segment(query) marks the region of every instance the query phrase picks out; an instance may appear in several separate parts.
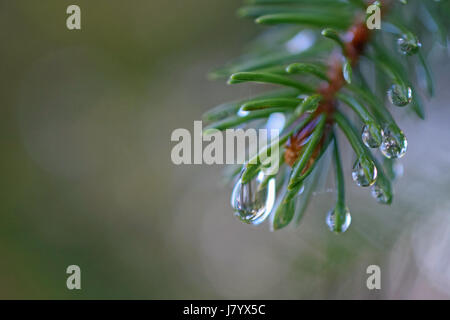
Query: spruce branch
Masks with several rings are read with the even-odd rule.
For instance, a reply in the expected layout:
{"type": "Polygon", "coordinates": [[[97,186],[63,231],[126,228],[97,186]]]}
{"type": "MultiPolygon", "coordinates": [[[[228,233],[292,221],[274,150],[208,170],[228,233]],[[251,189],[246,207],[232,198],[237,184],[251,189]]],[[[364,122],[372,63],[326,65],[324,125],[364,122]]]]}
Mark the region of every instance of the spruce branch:
{"type": "Polygon", "coordinates": [[[255,119],[265,119],[274,113],[282,113],[287,120],[276,147],[282,148],[278,162],[291,167],[288,176],[282,169],[278,174],[268,173],[262,178],[262,152],[270,154],[275,145],[270,144],[243,166],[233,196],[239,187],[238,198],[256,184],[258,192],[243,205],[241,198],[232,200],[233,207],[239,216],[247,222],[259,224],[271,213],[273,230],[283,228],[294,220],[298,223],[306,208],[318,177],[317,171],[325,169],[319,164],[322,156],[332,145],[337,191],[336,207],[329,212],[326,220],[330,230],[340,233],[346,230],[350,224],[351,218],[345,203],[343,166],[334,127],[341,129],[358,158],[353,167],[352,178],[358,185],[371,188],[371,194],[379,203],[390,204],[393,200],[391,167],[394,159],[402,158],[407,150],[407,139],[389,110],[392,106],[409,107],[422,119],[425,115],[425,108],[418,92],[420,82],[425,82],[425,90],[430,98],[435,93],[432,72],[426,59],[427,53],[436,42],[446,45],[450,11],[449,2],[428,0],[412,2],[388,0],[378,1],[348,0],[248,0],[238,13],[241,17],[254,19],[255,23],[269,27],[269,33],[255,41],[245,55],[211,74],[211,78],[228,78],[229,85],[250,82],[270,84],[284,88],[251,98],[221,105],[204,114],[204,120],[211,122],[207,129],[228,129],[255,119]],[[369,30],[366,25],[366,7],[372,4],[379,6],[382,16],[382,30],[369,30]],[[265,200],[257,197],[271,197],[273,190],[265,191],[273,180],[277,180],[276,205],[269,209],[259,207],[265,200]],[[376,91],[366,82],[362,66],[368,64],[376,69],[376,91]],[[427,13],[427,22],[408,21],[403,11],[416,12],[420,10],[427,13]],[[357,114],[363,125],[361,135],[345,114],[349,110],[357,114]],[[386,159],[382,166],[373,153],[378,149],[386,159]],[[418,70],[425,81],[416,82],[414,70],[418,70]],[[385,98],[379,94],[386,93],[391,105],[384,103],[385,98]],[[425,38],[431,39],[425,46],[419,40],[425,38]],[[412,22],[423,24],[423,28],[416,28],[412,22]],[[239,110],[246,111],[245,115],[239,114],[239,110]]]}

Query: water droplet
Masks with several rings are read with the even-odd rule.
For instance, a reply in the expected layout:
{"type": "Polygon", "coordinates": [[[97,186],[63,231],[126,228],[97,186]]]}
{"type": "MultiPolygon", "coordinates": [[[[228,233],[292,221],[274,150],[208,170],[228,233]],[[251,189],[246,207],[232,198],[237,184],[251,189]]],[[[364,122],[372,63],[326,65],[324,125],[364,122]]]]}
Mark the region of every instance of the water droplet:
{"type": "Polygon", "coordinates": [[[364,167],[358,159],[353,166],[352,176],[353,180],[358,184],[356,185],[363,187],[367,187],[372,185],[375,183],[377,176],[377,170],[376,166],[372,163],[368,162],[364,167]]]}
{"type": "Polygon", "coordinates": [[[362,133],[362,140],[367,147],[372,148],[377,148],[379,147],[381,143],[377,141],[370,131],[370,127],[367,125],[366,124],[363,128],[362,133]]]}
{"type": "Polygon", "coordinates": [[[390,129],[384,129],[383,134],[383,140],[381,145],[380,150],[385,157],[390,159],[393,158],[400,158],[404,156],[407,150],[407,140],[403,133],[400,130],[400,134],[395,138],[390,129]]]}
{"type": "Polygon", "coordinates": [[[346,206],[343,210],[345,211],[341,213],[341,219],[343,219],[344,220],[339,222],[340,226],[336,224],[336,219],[337,215],[336,213],[336,209],[333,209],[328,212],[326,219],[326,223],[329,228],[332,232],[338,233],[342,233],[346,231],[350,225],[351,223],[351,215],[347,207],[346,206]]]}
{"type": "Polygon", "coordinates": [[[243,117],[247,116],[250,112],[251,111],[242,110],[244,109],[240,108],[237,114],[239,117],[243,117]]]}
{"type": "Polygon", "coordinates": [[[409,55],[407,56],[413,55],[417,53],[421,46],[421,44],[417,39],[409,37],[402,37],[397,40],[397,44],[399,52],[404,55],[409,55]]]}
{"type": "Polygon", "coordinates": [[[260,172],[256,178],[245,184],[244,185],[240,179],[236,184],[233,190],[231,201],[232,208],[234,209],[237,217],[242,221],[249,224],[257,225],[264,221],[270,213],[274,205],[275,199],[275,178],[270,179],[265,188],[259,188],[259,185],[264,181],[264,173],[260,172]]]}
{"type": "Polygon", "coordinates": [[[396,84],[394,84],[389,88],[388,92],[388,96],[389,100],[393,105],[401,107],[408,105],[412,100],[412,89],[409,87],[404,87],[400,85],[396,84]]]}
{"type": "Polygon", "coordinates": [[[373,198],[375,198],[377,202],[381,203],[386,204],[389,202],[389,196],[378,184],[374,184],[371,188],[371,193],[373,198]]]}

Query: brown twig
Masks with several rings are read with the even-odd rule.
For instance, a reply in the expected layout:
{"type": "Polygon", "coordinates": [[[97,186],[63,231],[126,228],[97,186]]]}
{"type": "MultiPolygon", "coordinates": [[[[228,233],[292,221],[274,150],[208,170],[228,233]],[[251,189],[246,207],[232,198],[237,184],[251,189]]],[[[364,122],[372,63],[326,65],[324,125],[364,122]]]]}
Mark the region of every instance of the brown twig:
{"type": "MultiPolygon", "coordinates": [[[[321,84],[316,91],[323,97],[314,115],[327,114],[327,125],[321,141],[318,145],[305,169],[306,171],[312,165],[319,154],[326,137],[329,133],[334,120],[333,115],[336,109],[336,101],[335,96],[345,84],[345,80],[342,71],[344,56],[350,61],[352,66],[356,65],[370,38],[371,33],[362,17],[357,17],[355,22],[343,36],[344,48],[344,52],[338,51],[333,52],[329,60],[327,73],[328,81],[321,84]]],[[[303,147],[307,142],[314,128],[314,122],[311,122],[290,137],[286,144],[285,162],[292,166],[302,153],[303,147]]]]}

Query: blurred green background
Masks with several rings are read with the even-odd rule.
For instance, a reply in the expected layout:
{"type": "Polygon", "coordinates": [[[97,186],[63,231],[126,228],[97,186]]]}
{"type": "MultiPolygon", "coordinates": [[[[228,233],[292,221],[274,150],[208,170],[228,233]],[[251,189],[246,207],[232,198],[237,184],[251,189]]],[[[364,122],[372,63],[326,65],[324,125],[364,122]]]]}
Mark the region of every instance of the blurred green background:
{"type": "Polygon", "coordinates": [[[401,124],[408,138],[409,150],[403,161],[405,176],[395,184],[396,197],[391,208],[376,204],[367,192],[348,183],[349,205],[353,217],[352,226],[346,234],[337,237],[326,229],[324,219],[335,195],[326,188],[317,194],[300,227],[271,233],[267,225],[256,228],[241,224],[233,215],[229,206],[230,187],[222,185],[220,166],[175,166],[170,159],[172,131],[177,128],[193,129],[193,120],[199,120],[204,111],[220,102],[252,94],[254,86],[226,86],[222,81],[212,82],[206,79],[207,72],[237,55],[260,28],[234,16],[241,0],[76,0],[0,0],[1,139],[0,264],[0,298],[43,299],[115,298],[172,299],[261,298],[270,299],[328,298],[450,298],[450,159],[448,91],[450,68],[447,52],[442,48],[433,53],[438,96],[427,104],[427,121],[419,121],[401,111],[401,124]],[[66,7],[71,4],[80,5],[82,14],[82,31],[69,31],[66,27],[66,7]],[[382,291],[369,291],[366,287],[366,267],[372,264],[380,265],[382,274],[382,291]],[[81,266],[82,290],[69,291],[66,287],[66,267],[72,264],[81,266]]]}

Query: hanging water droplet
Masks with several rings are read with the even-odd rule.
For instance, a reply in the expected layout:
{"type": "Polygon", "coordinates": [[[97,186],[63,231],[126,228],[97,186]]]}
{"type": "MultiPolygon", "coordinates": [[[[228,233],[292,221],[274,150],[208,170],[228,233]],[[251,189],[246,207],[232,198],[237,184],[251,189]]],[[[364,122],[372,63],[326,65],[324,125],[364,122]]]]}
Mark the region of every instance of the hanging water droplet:
{"type": "Polygon", "coordinates": [[[336,223],[336,219],[337,215],[336,212],[336,208],[329,211],[326,218],[326,223],[329,228],[332,232],[338,233],[342,233],[346,231],[350,225],[351,223],[351,215],[347,207],[345,207],[343,213],[341,213],[341,217],[340,218],[344,221],[340,221],[338,226],[336,223]]]}
{"type": "Polygon", "coordinates": [[[365,145],[370,148],[377,148],[380,146],[380,142],[377,141],[370,131],[370,127],[367,125],[366,124],[363,128],[362,133],[362,140],[365,145]]]}
{"type": "Polygon", "coordinates": [[[399,52],[404,55],[409,55],[407,56],[413,55],[417,53],[421,46],[421,44],[416,38],[406,37],[402,37],[397,40],[397,44],[399,52]]]}
{"type": "Polygon", "coordinates": [[[412,89],[409,87],[404,87],[400,85],[396,84],[394,84],[389,88],[388,92],[388,96],[389,100],[393,105],[401,107],[408,105],[412,100],[412,89]]]}
{"type": "Polygon", "coordinates": [[[363,187],[367,187],[372,185],[375,183],[377,176],[377,170],[376,166],[372,163],[367,163],[369,164],[365,166],[364,167],[358,159],[353,166],[352,176],[353,180],[358,184],[356,185],[363,187]]]}
{"type": "Polygon", "coordinates": [[[243,117],[247,116],[250,112],[250,111],[243,110],[242,107],[238,110],[237,114],[239,117],[243,117]]]}
{"type": "Polygon", "coordinates": [[[241,178],[236,184],[233,190],[231,201],[231,205],[239,219],[246,223],[256,225],[264,221],[270,213],[274,205],[275,199],[275,178],[270,179],[265,188],[259,188],[259,185],[264,181],[264,173],[260,172],[256,178],[245,184],[242,184],[241,178]]]}
{"type": "Polygon", "coordinates": [[[380,150],[385,157],[390,159],[393,158],[400,158],[404,156],[407,150],[407,140],[402,131],[395,137],[390,129],[386,128],[383,132],[383,140],[381,145],[380,150]]]}
{"type": "Polygon", "coordinates": [[[372,197],[376,199],[376,201],[380,203],[387,204],[389,201],[389,196],[378,184],[374,184],[371,188],[371,193],[372,197]]]}

